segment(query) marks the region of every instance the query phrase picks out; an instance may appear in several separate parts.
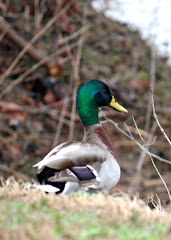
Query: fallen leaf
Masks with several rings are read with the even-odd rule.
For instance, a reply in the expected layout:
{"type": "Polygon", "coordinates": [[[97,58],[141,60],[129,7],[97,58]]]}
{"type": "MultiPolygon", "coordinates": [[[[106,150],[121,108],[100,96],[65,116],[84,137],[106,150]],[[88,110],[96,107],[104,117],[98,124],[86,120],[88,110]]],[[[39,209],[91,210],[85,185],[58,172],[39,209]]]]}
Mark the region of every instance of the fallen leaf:
{"type": "Polygon", "coordinates": [[[48,89],[45,95],[44,95],[43,99],[46,104],[50,104],[54,102],[55,102],[55,97],[51,89],[48,89]]]}
{"type": "Polygon", "coordinates": [[[25,104],[34,106],[35,104],[35,100],[34,99],[30,97],[25,95],[23,98],[23,101],[25,104]]]}
{"type": "Polygon", "coordinates": [[[26,116],[26,111],[25,113],[24,108],[17,104],[11,102],[9,103],[4,102],[0,102],[1,114],[3,118],[7,118],[9,119],[14,118],[19,121],[23,122],[25,120],[26,116]]]}

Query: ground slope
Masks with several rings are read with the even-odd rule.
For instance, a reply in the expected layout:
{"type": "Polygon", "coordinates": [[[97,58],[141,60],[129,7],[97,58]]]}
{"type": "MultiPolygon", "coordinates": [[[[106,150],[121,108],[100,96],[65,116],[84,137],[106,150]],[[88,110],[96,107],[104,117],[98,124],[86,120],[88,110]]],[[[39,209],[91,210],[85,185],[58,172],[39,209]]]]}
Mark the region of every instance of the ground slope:
{"type": "Polygon", "coordinates": [[[171,239],[170,233],[171,229],[171,217],[170,213],[158,209],[152,210],[141,200],[135,197],[132,198],[125,194],[119,193],[115,196],[105,196],[101,194],[89,195],[83,192],[68,196],[58,196],[54,194],[46,194],[38,190],[31,187],[29,183],[18,182],[11,178],[7,182],[3,182],[3,187],[0,188],[0,238],[8,240],[12,239],[17,240],[27,239],[32,240],[40,239],[44,240],[51,239],[62,239],[75,240],[98,239],[138,240],[154,240],[158,239],[169,240],[171,239]]]}

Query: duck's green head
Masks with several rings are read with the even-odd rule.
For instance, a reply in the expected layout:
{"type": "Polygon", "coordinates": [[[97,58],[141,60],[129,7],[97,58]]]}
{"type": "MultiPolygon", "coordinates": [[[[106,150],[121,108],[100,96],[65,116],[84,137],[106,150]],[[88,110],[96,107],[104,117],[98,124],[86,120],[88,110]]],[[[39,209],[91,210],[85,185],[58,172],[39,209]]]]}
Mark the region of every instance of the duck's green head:
{"type": "Polygon", "coordinates": [[[80,89],[78,92],[77,97],[77,106],[78,112],[84,126],[91,126],[91,125],[99,123],[98,114],[98,108],[103,106],[107,106],[121,112],[127,112],[127,110],[116,102],[115,98],[113,97],[109,88],[106,84],[101,81],[97,80],[91,80],[86,84],[82,87],[80,89]]]}

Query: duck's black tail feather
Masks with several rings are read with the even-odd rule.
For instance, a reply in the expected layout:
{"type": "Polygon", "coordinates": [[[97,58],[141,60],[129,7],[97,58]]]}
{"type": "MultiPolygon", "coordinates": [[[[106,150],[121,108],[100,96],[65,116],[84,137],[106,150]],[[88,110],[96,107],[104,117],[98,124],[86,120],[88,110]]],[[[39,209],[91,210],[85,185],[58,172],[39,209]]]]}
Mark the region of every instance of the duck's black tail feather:
{"type": "Polygon", "coordinates": [[[43,170],[39,173],[38,172],[36,176],[38,181],[41,184],[46,184],[50,185],[59,189],[61,191],[56,192],[59,193],[63,192],[63,191],[65,187],[66,182],[52,182],[48,181],[49,178],[53,176],[55,176],[53,175],[57,172],[60,172],[60,170],[55,169],[47,167],[46,165],[43,170]]]}

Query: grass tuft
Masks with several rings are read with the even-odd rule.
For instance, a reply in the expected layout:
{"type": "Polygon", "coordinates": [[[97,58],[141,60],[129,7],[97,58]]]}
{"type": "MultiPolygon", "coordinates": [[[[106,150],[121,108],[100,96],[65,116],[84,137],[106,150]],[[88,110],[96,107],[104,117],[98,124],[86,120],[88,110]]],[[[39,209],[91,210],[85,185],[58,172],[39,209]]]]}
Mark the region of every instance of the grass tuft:
{"type": "Polygon", "coordinates": [[[171,229],[171,213],[164,211],[159,211],[158,209],[152,210],[142,201],[134,197],[132,200],[128,194],[121,194],[118,196],[107,196],[100,194],[96,194],[90,195],[84,192],[79,193],[66,196],[61,196],[53,194],[46,194],[37,189],[32,188],[30,184],[22,182],[17,182],[12,178],[3,183],[0,189],[0,203],[1,207],[0,214],[0,238],[17,240],[24,239],[39,239],[43,240],[52,239],[65,239],[82,240],[91,239],[95,240],[106,239],[132,240],[130,239],[144,240],[148,239],[152,240],[158,239],[158,235],[162,239],[171,239],[170,233],[171,229]]]}

